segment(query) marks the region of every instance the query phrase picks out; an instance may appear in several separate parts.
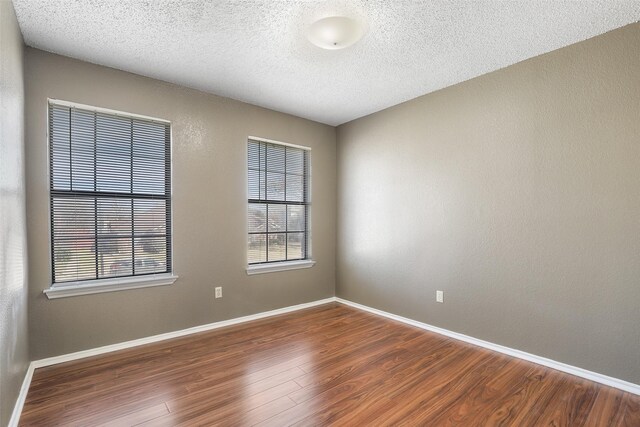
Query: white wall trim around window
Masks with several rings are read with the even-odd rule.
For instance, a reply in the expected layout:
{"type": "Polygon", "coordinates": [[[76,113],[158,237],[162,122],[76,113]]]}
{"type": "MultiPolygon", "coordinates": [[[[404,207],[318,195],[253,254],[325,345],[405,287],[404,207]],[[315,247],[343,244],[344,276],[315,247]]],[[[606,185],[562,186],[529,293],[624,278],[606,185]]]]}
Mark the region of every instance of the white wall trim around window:
{"type": "Polygon", "coordinates": [[[276,272],[299,269],[309,268],[314,266],[316,262],[313,260],[306,259],[308,260],[291,261],[283,262],[277,262],[267,263],[261,264],[249,265],[246,270],[248,275],[252,275],[265,273],[276,272]]]}
{"type": "Polygon", "coordinates": [[[76,296],[141,288],[148,287],[172,285],[179,277],[168,272],[167,274],[159,274],[116,278],[71,282],[52,285],[43,291],[47,298],[52,299],[76,296]]]}
{"type": "Polygon", "coordinates": [[[248,136],[248,140],[250,140],[268,143],[276,145],[286,146],[289,147],[296,148],[308,151],[312,151],[311,147],[294,144],[275,140],[260,137],[252,136],[248,136]]]}

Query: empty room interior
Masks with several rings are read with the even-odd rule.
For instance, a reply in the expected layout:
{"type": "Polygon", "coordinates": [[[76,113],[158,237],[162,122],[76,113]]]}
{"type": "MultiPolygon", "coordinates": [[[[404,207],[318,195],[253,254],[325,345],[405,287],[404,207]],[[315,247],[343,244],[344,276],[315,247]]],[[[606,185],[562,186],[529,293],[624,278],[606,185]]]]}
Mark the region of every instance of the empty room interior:
{"type": "Polygon", "coordinates": [[[640,426],[640,1],[224,0],[0,0],[0,426],[640,426]]]}

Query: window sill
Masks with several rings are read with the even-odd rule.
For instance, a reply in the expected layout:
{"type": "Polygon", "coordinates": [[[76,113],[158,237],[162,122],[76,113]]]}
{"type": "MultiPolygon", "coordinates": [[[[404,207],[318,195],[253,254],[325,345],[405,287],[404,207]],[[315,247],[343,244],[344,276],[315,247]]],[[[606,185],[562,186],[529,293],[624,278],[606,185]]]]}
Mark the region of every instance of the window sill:
{"type": "Polygon", "coordinates": [[[265,273],[276,272],[299,269],[309,268],[315,265],[315,261],[311,260],[303,260],[299,261],[282,262],[252,265],[248,266],[246,270],[248,275],[262,274],[265,273]]]}
{"type": "Polygon", "coordinates": [[[167,274],[161,274],[145,276],[108,279],[72,282],[62,284],[54,285],[43,291],[48,299],[52,299],[109,292],[148,287],[171,285],[177,280],[178,276],[167,274]]]}

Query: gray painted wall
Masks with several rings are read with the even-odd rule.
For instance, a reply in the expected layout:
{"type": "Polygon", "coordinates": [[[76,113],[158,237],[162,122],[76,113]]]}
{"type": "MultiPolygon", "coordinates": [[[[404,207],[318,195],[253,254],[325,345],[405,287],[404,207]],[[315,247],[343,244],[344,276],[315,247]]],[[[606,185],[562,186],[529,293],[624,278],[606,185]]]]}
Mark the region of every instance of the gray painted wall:
{"type": "Polygon", "coordinates": [[[288,115],[123,72],[27,48],[25,70],[26,87],[27,197],[30,265],[29,307],[31,358],[37,359],[101,346],[334,296],[335,290],[336,166],[335,128],[288,115]],[[50,266],[46,120],[47,97],[172,120],[173,150],[173,195],[174,271],[180,277],[175,285],[49,300],[41,292],[50,285],[50,266]],[[317,264],[310,269],[246,276],[246,143],[249,135],[312,147],[312,252],[317,264]],[[214,300],[214,286],[223,286],[223,299],[214,300]]]}
{"type": "Polygon", "coordinates": [[[444,328],[640,384],[640,102],[640,24],[635,24],[454,86],[338,127],[338,235],[337,296],[444,328]],[[445,304],[434,302],[437,289],[445,291],[445,304]]]}
{"type": "Polygon", "coordinates": [[[23,42],[11,1],[0,0],[0,216],[0,425],[7,425],[12,412],[29,363],[27,332],[27,267],[24,156],[24,96],[23,73],[23,42]]]}

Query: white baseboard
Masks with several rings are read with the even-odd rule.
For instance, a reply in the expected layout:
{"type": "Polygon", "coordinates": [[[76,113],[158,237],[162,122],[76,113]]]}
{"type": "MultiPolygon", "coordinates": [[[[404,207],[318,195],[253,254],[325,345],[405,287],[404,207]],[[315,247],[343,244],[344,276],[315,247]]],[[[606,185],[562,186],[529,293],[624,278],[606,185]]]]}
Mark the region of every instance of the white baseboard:
{"type": "Polygon", "coordinates": [[[458,333],[400,316],[340,298],[336,297],[336,301],[343,304],[365,311],[391,319],[452,338],[518,358],[596,382],[638,395],[640,395],[640,385],[594,372],[539,356],[486,341],[458,333]]]}
{"type": "Polygon", "coordinates": [[[30,364],[26,374],[8,426],[11,427],[17,427],[19,420],[27,395],[35,369],[38,368],[76,360],[148,344],[197,333],[216,329],[287,313],[304,309],[336,301],[336,297],[331,297],[325,299],[291,306],[269,311],[208,324],[172,332],[152,336],[120,343],[72,353],[33,361],[30,364]]]}
{"type": "Polygon", "coordinates": [[[332,302],[337,302],[378,315],[465,342],[538,364],[599,383],[638,395],[640,395],[640,385],[635,384],[553,360],[475,338],[380,310],[337,297],[331,297],[325,299],[241,317],[148,337],[44,359],[31,362],[26,374],[8,426],[17,427],[35,369],[43,367],[125,349],[225,327],[278,315],[300,310],[332,302]]]}
{"type": "Polygon", "coordinates": [[[336,301],[334,296],[325,299],[269,311],[212,323],[185,329],[124,342],[72,353],[34,361],[33,363],[35,368],[43,367],[93,356],[166,340],[225,327],[287,313],[304,309],[336,301]]]}
{"type": "Polygon", "coordinates": [[[18,425],[20,416],[26,399],[33,375],[35,367],[32,361],[29,365],[22,384],[18,397],[15,404],[13,412],[8,424],[8,427],[17,427],[18,425]]]}

